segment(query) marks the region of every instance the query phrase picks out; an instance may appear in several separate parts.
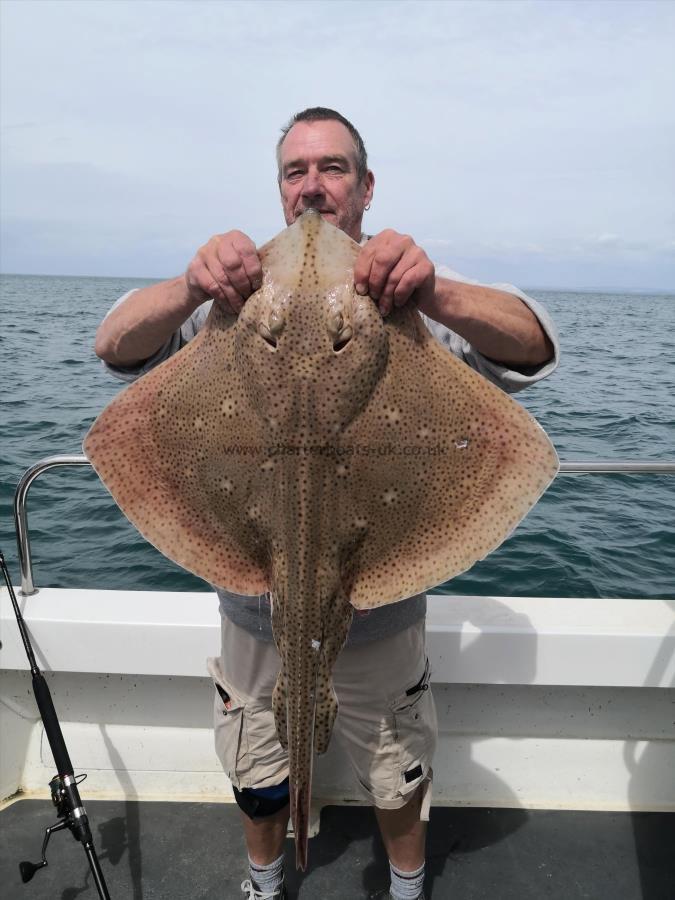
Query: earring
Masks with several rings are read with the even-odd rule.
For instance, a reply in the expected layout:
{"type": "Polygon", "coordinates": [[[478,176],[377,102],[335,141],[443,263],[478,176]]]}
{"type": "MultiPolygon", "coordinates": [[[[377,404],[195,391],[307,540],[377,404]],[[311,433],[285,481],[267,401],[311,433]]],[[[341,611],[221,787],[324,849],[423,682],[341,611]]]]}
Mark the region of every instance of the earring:
{"type": "Polygon", "coordinates": [[[365,206],[364,211],[368,211],[371,207],[371,204],[369,203],[365,206]]]}

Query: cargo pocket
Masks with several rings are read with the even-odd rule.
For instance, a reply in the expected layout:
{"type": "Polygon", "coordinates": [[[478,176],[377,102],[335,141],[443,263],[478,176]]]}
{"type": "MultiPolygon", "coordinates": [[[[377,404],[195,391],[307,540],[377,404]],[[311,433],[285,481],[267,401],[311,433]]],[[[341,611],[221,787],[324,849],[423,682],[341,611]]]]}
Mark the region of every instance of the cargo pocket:
{"type": "Polygon", "coordinates": [[[215,687],[214,714],[215,749],[222,766],[234,786],[239,788],[241,779],[246,775],[245,769],[247,756],[245,752],[246,737],[245,732],[245,702],[224,678],[218,658],[208,658],[207,666],[215,687]]]}
{"type": "Polygon", "coordinates": [[[437,741],[437,723],[435,706],[430,689],[430,665],[427,657],[423,674],[418,681],[407,689],[405,693],[396,698],[390,707],[393,718],[395,740],[399,749],[399,791],[402,796],[407,796],[422,782],[430,768],[437,741]]]}

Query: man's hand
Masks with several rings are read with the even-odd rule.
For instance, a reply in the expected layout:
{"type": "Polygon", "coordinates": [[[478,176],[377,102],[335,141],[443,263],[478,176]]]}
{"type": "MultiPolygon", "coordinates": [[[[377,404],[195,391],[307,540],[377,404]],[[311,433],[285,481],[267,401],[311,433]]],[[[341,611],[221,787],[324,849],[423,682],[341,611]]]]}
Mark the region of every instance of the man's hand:
{"type": "Polygon", "coordinates": [[[246,299],[253,293],[259,289],[262,283],[262,269],[255,245],[248,236],[240,231],[235,230],[213,237],[200,248],[189,265],[185,274],[185,280],[190,298],[198,305],[211,297],[216,301],[227,314],[235,315],[240,312],[246,299]]]}
{"type": "Polygon", "coordinates": [[[354,268],[354,279],[357,293],[370,295],[378,304],[380,312],[384,316],[390,312],[393,306],[402,307],[416,291],[417,302],[423,307],[433,300],[435,287],[435,268],[424,251],[410,237],[388,229],[372,237],[361,250],[354,268]]]}

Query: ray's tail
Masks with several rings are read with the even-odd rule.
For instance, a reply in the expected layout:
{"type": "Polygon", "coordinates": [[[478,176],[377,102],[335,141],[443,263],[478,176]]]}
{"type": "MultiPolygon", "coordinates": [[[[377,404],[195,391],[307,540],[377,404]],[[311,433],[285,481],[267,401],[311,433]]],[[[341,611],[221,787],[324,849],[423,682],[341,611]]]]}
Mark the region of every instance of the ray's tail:
{"type": "Polygon", "coordinates": [[[296,853],[296,868],[305,871],[307,864],[309,828],[310,821],[312,769],[310,756],[310,762],[307,772],[307,781],[303,778],[290,780],[290,791],[291,817],[294,829],[296,853]]]}
{"type": "Polygon", "coordinates": [[[290,811],[294,829],[296,850],[296,867],[306,870],[311,798],[313,753],[315,745],[314,730],[316,703],[316,683],[317,661],[304,652],[290,661],[290,673],[283,664],[274,690],[273,703],[277,731],[280,741],[288,753],[289,764],[290,811]]]}
{"type": "Polygon", "coordinates": [[[283,601],[283,592],[273,598],[272,613],[273,630],[281,660],[281,668],[273,693],[273,707],[277,732],[281,744],[288,753],[289,771],[290,808],[295,836],[297,867],[305,871],[307,862],[314,752],[322,754],[327,750],[338,708],[337,698],[333,689],[331,672],[339,651],[345,641],[352,615],[351,609],[345,600],[331,604],[331,615],[323,632],[311,629],[303,616],[298,616],[293,632],[288,626],[283,601]]]}

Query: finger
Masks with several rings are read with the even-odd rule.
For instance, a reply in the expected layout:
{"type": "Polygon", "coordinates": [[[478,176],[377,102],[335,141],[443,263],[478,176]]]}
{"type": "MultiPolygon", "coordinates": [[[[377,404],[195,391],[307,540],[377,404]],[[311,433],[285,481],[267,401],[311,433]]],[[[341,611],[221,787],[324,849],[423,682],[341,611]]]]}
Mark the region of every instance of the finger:
{"type": "MultiPolygon", "coordinates": [[[[227,280],[244,301],[254,291],[239,251],[230,244],[221,242],[216,249],[216,257],[213,263],[214,267],[218,264],[223,270],[227,280]]],[[[208,260],[209,268],[213,268],[210,260],[208,260]]]]}
{"type": "Polygon", "coordinates": [[[394,293],[394,304],[401,307],[410,299],[422,299],[422,294],[426,295],[435,291],[436,277],[435,268],[424,252],[421,250],[417,263],[406,272],[394,293]]]}
{"type": "Polygon", "coordinates": [[[260,259],[256,248],[252,241],[248,240],[233,245],[240,253],[243,266],[251,286],[252,292],[258,291],[262,284],[262,268],[260,259]]]}
{"type": "Polygon", "coordinates": [[[203,287],[214,299],[218,300],[222,308],[230,307],[231,314],[238,314],[243,306],[244,299],[233,284],[224,269],[212,260],[205,267],[207,274],[205,278],[210,287],[203,287]]]}
{"type": "Polygon", "coordinates": [[[427,277],[423,267],[420,264],[405,272],[398,282],[394,291],[393,298],[393,302],[396,307],[401,307],[408,301],[417,289],[423,284],[427,277]]]}
{"type": "Polygon", "coordinates": [[[368,292],[374,300],[379,300],[382,294],[390,274],[397,264],[403,255],[404,251],[403,246],[399,246],[380,250],[374,257],[370,271],[368,286],[368,292]]]}
{"type": "Polygon", "coordinates": [[[230,303],[226,289],[229,285],[229,280],[224,270],[218,261],[213,259],[208,262],[206,256],[201,256],[195,271],[195,275],[199,287],[209,296],[225,304],[230,303]]]}
{"type": "MultiPolygon", "coordinates": [[[[391,310],[394,300],[396,290],[405,274],[415,268],[417,258],[417,254],[412,249],[406,251],[398,262],[390,272],[380,298],[380,310],[382,311],[383,304],[387,308],[387,312],[391,310]]],[[[403,303],[408,298],[409,294],[403,298],[403,303]]]]}
{"type": "Polygon", "coordinates": [[[224,299],[225,295],[218,281],[209,270],[205,264],[201,255],[198,254],[191,263],[186,274],[189,286],[196,289],[207,296],[216,299],[224,299]]]}
{"type": "Polygon", "coordinates": [[[366,244],[361,250],[356,260],[354,267],[354,281],[356,292],[362,295],[367,294],[371,267],[374,254],[374,250],[366,244]]]}

